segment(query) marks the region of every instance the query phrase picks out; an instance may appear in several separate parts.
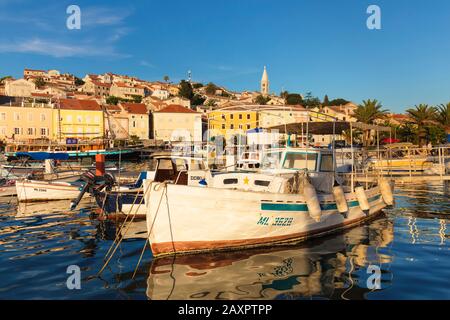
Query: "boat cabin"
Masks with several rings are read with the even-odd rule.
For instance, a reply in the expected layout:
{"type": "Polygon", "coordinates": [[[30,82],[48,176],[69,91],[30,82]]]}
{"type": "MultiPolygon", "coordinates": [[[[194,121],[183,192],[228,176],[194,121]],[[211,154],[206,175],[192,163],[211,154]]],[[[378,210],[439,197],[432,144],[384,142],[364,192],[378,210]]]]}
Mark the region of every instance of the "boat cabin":
{"type": "Polygon", "coordinates": [[[303,171],[314,172],[334,172],[334,162],[332,150],[315,148],[282,148],[278,149],[271,149],[263,155],[261,163],[261,171],[274,172],[272,171],[281,172],[303,171]]]}
{"type": "Polygon", "coordinates": [[[153,170],[147,173],[147,178],[159,182],[169,181],[175,184],[188,185],[188,182],[192,180],[198,181],[204,178],[204,173],[207,169],[204,160],[200,158],[196,158],[170,155],[153,156],[153,170]],[[197,175],[203,172],[202,176],[197,175]]]}

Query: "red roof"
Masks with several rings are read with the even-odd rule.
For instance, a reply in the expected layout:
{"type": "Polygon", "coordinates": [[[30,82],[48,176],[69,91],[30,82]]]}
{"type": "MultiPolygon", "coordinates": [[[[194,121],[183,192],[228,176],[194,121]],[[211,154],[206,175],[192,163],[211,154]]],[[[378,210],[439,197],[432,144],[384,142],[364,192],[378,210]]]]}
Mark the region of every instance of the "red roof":
{"type": "Polygon", "coordinates": [[[52,97],[52,94],[40,93],[31,93],[31,96],[40,97],[52,97]]]}
{"type": "Polygon", "coordinates": [[[148,111],[146,105],[142,103],[121,103],[121,105],[127,112],[137,114],[148,114],[148,111]]]}
{"type": "Polygon", "coordinates": [[[197,113],[197,112],[183,106],[179,105],[172,104],[156,112],[174,113],[197,113]]]}
{"type": "Polygon", "coordinates": [[[121,106],[113,105],[106,104],[108,105],[103,105],[105,106],[107,110],[112,111],[120,111],[123,110],[119,107],[121,106]]]}
{"type": "Polygon", "coordinates": [[[102,109],[100,105],[94,100],[90,100],[68,99],[60,99],[60,109],[79,110],[80,110],[102,111],[102,109]]]}

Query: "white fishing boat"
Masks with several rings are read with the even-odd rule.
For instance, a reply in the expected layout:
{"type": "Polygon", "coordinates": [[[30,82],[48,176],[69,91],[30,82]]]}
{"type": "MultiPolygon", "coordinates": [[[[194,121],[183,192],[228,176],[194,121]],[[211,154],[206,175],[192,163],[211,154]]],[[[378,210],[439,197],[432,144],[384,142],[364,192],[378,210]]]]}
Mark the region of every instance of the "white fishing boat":
{"type": "Polygon", "coordinates": [[[17,197],[19,202],[41,201],[58,200],[73,199],[78,196],[84,185],[83,181],[66,182],[62,181],[44,181],[24,179],[16,182],[16,187],[17,197]]]}
{"type": "Polygon", "coordinates": [[[362,186],[348,186],[337,183],[333,153],[331,150],[311,148],[286,148],[272,151],[263,159],[261,172],[231,172],[214,174],[203,170],[203,179],[196,183],[190,179],[186,181],[177,180],[173,183],[163,183],[144,179],[144,192],[149,191],[145,198],[147,206],[147,224],[151,249],[155,256],[178,253],[187,253],[264,246],[304,240],[308,238],[320,236],[350,227],[372,218],[379,214],[384,207],[393,204],[391,188],[387,181],[383,180],[362,186]],[[271,162],[270,168],[264,171],[264,166],[271,162]]]}
{"type": "Polygon", "coordinates": [[[68,159],[68,154],[48,153],[43,152],[32,156],[45,161],[45,173],[42,174],[41,179],[37,179],[33,176],[29,176],[26,178],[16,180],[15,185],[18,201],[22,202],[74,199],[78,195],[85,184],[80,178],[83,173],[82,171],[77,171],[55,172],[52,162],[55,160],[64,160],[68,159]]]}
{"type": "MultiPolygon", "coordinates": [[[[217,173],[206,171],[195,173],[196,176],[203,174],[202,179],[197,178],[163,183],[144,179],[144,190],[147,209],[147,223],[150,245],[154,256],[212,251],[275,245],[301,241],[346,229],[377,216],[385,207],[394,203],[391,185],[386,179],[379,178],[360,186],[353,178],[344,181],[337,173],[334,148],[326,149],[311,147],[309,141],[304,141],[304,147],[296,148],[287,147],[279,149],[273,148],[264,154],[259,171],[255,172],[238,171],[217,173]]],[[[313,122],[284,124],[273,128],[283,133],[294,134],[300,133],[307,138],[310,134],[330,134],[334,136],[352,128],[390,130],[379,126],[333,120],[329,122],[313,122]]]]}

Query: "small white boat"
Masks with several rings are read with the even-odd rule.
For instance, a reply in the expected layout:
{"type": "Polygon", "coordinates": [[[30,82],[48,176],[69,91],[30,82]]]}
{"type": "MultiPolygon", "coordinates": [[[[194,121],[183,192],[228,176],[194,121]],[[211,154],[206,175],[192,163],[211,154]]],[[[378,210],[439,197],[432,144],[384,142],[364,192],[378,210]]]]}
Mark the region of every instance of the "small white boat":
{"type": "Polygon", "coordinates": [[[16,188],[18,201],[21,202],[41,201],[58,200],[73,199],[78,196],[84,185],[83,181],[66,182],[62,181],[44,181],[23,179],[25,180],[16,181],[16,188]]]}
{"type": "Polygon", "coordinates": [[[144,179],[144,192],[149,191],[145,198],[147,206],[147,224],[151,248],[154,256],[178,253],[187,253],[255,247],[301,241],[313,237],[317,237],[351,227],[376,216],[388,205],[393,205],[392,192],[387,181],[380,181],[380,187],[376,182],[365,187],[358,186],[352,190],[349,186],[336,184],[335,167],[332,150],[309,148],[286,148],[274,150],[263,158],[261,172],[232,172],[213,174],[203,170],[203,179],[177,180],[173,183],[163,183],[144,179]]]}

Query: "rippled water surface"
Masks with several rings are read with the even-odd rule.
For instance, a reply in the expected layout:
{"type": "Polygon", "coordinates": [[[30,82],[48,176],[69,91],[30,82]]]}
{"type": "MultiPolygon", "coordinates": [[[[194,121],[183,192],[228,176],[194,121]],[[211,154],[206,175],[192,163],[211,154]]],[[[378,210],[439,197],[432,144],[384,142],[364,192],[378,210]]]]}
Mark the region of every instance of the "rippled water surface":
{"type": "Polygon", "coordinates": [[[388,210],[381,218],[343,233],[297,245],[270,249],[158,259],[153,262],[150,250],[145,248],[142,260],[133,279],[136,267],[145,244],[145,222],[136,222],[123,227],[114,221],[99,221],[90,200],[83,201],[80,211],[70,212],[68,201],[17,205],[14,199],[6,198],[0,199],[0,299],[224,299],[450,299],[450,249],[450,243],[448,226],[450,210],[450,185],[443,183],[423,183],[396,186],[396,208],[388,210]],[[68,265],[77,265],[81,268],[82,280],[80,290],[69,290],[66,286],[68,265]],[[367,289],[368,265],[379,267],[382,273],[380,290],[367,289]],[[125,234],[113,257],[100,276],[96,275],[104,264],[104,258],[118,233],[125,234]]]}

